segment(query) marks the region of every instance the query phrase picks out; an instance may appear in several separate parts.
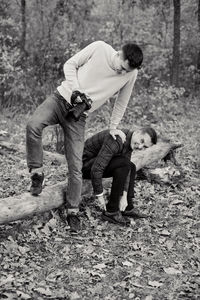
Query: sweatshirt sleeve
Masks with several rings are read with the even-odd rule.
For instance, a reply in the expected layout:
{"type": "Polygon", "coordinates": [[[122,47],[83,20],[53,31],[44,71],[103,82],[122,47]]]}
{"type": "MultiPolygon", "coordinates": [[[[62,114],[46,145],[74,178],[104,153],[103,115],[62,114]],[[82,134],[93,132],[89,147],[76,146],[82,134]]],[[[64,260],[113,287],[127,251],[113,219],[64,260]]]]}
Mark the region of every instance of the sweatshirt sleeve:
{"type": "Polygon", "coordinates": [[[110,129],[116,129],[122,118],[127,107],[132,91],[133,88],[137,77],[138,71],[136,68],[133,72],[133,76],[130,79],[120,91],[119,91],[117,99],[116,99],[114,107],[112,113],[110,123],[110,129]]]}
{"type": "Polygon", "coordinates": [[[64,65],[64,71],[65,77],[72,91],[80,89],[77,77],[77,72],[78,68],[84,65],[92,56],[96,49],[100,46],[104,44],[104,42],[102,41],[97,41],[90,44],[73,56],[68,60],[66,62],[64,65]]]}

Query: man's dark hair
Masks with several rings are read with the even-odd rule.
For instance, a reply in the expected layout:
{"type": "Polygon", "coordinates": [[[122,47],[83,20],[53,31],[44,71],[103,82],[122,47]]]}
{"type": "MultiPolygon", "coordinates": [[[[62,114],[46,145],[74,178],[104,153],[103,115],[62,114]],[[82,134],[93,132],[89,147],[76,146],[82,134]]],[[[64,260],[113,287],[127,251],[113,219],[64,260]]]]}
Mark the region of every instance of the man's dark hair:
{"type": "Polygon", "coordinates": [[[141,65],[143,61],[143,53],[141,49],[137,44],[131,43],[126,43],[122,48],[124,56],[124,59],[129,61],[129,66],[134,69],[136,69],[134,68],[140,69],[141,65]]]}
{"type": "Polygon", "coordinates": [[[152,144],[156,144],[157,142],[157,134],[155,130],[153,128],[149,127],[145,127],[141,129],[143,133],[147,133],[151,138],[151,140],[152,144]]]}

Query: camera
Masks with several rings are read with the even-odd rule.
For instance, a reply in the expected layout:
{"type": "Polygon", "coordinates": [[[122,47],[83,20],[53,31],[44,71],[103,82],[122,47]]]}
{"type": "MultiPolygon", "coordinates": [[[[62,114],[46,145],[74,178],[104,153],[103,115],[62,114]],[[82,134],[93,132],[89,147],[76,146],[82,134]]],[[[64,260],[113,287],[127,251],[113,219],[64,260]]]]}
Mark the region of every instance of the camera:
{"type": "Polygon", "coordinates": [[[78,121],[83,112],[90,109],[92,104],[92,100],[83,93],[79,92],[81,91],[75,90],[77,91],[73,91],[71,98],[71,101],[72,107],[69,112],[70,115],[77,121],[78,121]]]}

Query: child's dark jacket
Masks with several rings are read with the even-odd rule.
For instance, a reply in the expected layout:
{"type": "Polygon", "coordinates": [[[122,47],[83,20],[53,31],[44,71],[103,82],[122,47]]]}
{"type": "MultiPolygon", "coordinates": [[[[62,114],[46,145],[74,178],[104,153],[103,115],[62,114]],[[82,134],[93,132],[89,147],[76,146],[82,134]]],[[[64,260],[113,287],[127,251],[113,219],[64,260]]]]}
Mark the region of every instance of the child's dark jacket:
{"type": "Polygon", "coordinates": [[[85,143],[83,155],[83,169],[87,168],[88,164],[92,165],[91,170],[91,176],[93,188],[95,194],[101,194],[103,191],[102,179],[104,170],[108,165],[110,161],[113,157],[120,156],[124,156],[131,160],[132,151],[131,146],[131,140],[133,131],[126,129],[122,129],[126,136],[126,140],[124,144],[119,136],[118,136],[116,140],[110,135],[109,130],[102,131],[87,139],[85,143]]]}

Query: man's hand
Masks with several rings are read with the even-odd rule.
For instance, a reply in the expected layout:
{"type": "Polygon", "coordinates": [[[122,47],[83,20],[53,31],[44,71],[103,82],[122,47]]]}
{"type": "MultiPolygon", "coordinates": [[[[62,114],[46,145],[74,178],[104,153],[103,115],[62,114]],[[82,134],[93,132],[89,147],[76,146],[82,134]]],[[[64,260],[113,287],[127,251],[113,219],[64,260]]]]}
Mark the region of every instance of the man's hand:
{"type": "Polygon", "coordinates": [[[126,137],[125,133],[118,129],[111,129],[110,132],[111,135],[116,141],[117,135],[121,138],[123,143],[126,141],[126,137]]]}
{"type": "MultiPolygon", "coordinates": [[[[81,92],[79,93],[83,94],[88,98],[90,98],[89,94],[85,92],[86,91],[80,88],[73,88],[72,91],[72,93],[76,91],[81,92]]],[[[80,99],[80,96],[79,97],[80,99]]],[[[81,101],[82,103],[82,100],[81,101]]]]}
{"type": "Polygon", "coordinates": [[[124,211],[126,208],[128,204],[127,199],[127,193],[128,192],[124,191],[122,197],[120,199],[119,205],[119,209],[120,211],[124,211]]]}
{"type": "Polygon", "coordinates": [[[97,196],[99,195],[97,195],[95,196],[97,203],[97,204],[101,210],[106,210],[106,205],[103,193],[102,195],[97,196]]]}

